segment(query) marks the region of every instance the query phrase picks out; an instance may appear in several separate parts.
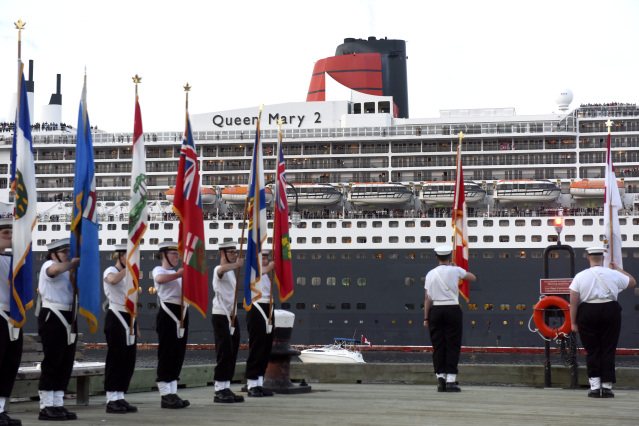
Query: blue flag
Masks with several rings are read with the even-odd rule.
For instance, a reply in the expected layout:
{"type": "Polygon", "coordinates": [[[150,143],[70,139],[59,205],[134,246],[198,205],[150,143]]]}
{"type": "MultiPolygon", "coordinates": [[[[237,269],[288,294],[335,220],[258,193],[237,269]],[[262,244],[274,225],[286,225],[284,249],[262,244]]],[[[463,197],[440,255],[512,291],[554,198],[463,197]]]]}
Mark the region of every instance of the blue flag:
{"type": "Polygon", "coordinates": [[[16,112],[16,128],[14,133],[11,163],[11,187],[15,196],[13,236],[12,241],[12,261],[9,279],[11,288],[10,299],[10,321],[16,327],[22,327],[25,321],[25,311],[33,306],[33,288],[32,231],[36,224],[37,198],[35,180],[35,171],[30,120],[25,78],[21,68],[21,82],[19,90],[20,98],[16,112]]]}
{"type": "Polygon", "coordinates": [[[71,258],[80,257],[80,265],[77,269],[71,270],[71,280],[78,292],[79,304],[79,314],[87,318],[91,333],[95,333],[97,329],[100,305],[101,279],[96,201],[96,190],[95,169],[91,130],[87,109],[86,96],[86,77],[85,79],[79,111],[77,131],[73,207],[73,218],[70,242],[71,258]]]}

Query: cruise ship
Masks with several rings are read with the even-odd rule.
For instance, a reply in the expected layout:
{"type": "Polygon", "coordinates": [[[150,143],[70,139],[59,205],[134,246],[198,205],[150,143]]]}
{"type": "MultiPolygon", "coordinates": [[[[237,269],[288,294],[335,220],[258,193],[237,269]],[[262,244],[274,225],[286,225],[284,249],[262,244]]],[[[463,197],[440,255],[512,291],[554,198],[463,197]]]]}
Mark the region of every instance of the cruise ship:
{"type": "MultiPolygon", "coordinates": [[[[568,90],[558,97],[557,113],[518,116],[513,108],[442,110],[437,118],[411,118],[408,113],[405,41],[370,38],[345,40],[333,56],[316,62],[305,101],[264,106],[261,126],[266,183],[272,187],[276,171],[277,120],[284,121],[282,129],[289,202],[295,284],[293,296],[283,304],[276,299],[276,308],[294,312],[293,344],[324,344],[338,335],[365,335],[374,345],[431,345],[427,330],[423,327],[424,277],[437,263],[433,248],[452,242],[451,207],[459,133],[463,131],[462,150],[468,213],[469,269],[479,277],[471,286],[469,302],[460,300],[464,316],[463,346],[537,347],[545,344],[530,321],[543,278],[570,278],[570,257],[565,252],[553,251],[545,258],[545,248],[561,243],[574,247],[576,272],[587,267],[584,248],[603,244],[603,194],[600,183],[606,162],[607,121],[612,119],[611,138],[613,157],[624,208],[619,212],[625,270],[639,278],[639,109],[632,103],[596,103],[571,107],[572,95],[568,90]],[[563,215],[564,229],[558,236],[553,219],[563,215]],[[334,101],[330,93],[342,93],[342,99],[334,101]]],[[[202,181],[208,269],[219,263],[217,244],[240,239],[243,225],[242,212],[254,144],[258,106],[191,115],[202,181]]],[[[156,342],[155,319],[158,308],[151,272],[157,264],[157,243],[178,237],[178,221],[171,208],[183,130],[145,133],[150,224],[142,244],[142,276],[139,297],[139,321],[143,342],[156,342]]],[[[75,159],[75,129],[58,124],[59,118],[33,130],[39,218],[32,240],[38,269],[46,255],[46,243],[69,236],[75,159]]],[[[114,246],[127,240],[132,145],[132,134],[95,130],[93,136],[97,182],[102,267],[109,265],[114,246]]],[[[639,292],[622,292],[623,322],[619,348],[639,348],[639,292]]],[[[9,191],[12,124],[0,127],[0,213],[11,213],[13,198],[9,191]]],[[[192,309],[189,343],[214,343],[211,322],[192,309]]],[[[85,341],[104,342],[102,330],[91,336],[85,328],[85,341]]],[[[238,306],[243,342],[247,340],[240,297],[238,306]]],[[[273,203],[269,202],[268,247],[271,243],[273,203]]],[[[30,312],[26,330],[36,331],[36,321],[30,312]]],[[[564,316],[549,319],[558,327],[564,316]]]]}

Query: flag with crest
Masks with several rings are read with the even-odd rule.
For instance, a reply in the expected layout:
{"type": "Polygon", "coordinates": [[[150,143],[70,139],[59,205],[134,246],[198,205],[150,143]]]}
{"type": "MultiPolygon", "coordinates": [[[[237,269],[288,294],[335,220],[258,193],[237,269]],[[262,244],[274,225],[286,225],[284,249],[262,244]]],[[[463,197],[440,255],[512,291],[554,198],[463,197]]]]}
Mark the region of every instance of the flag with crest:
{"type": "MultiPolygon", "coordinates": [[[[462,165],[461,142],[457,150],[457,166],[455,187],[453,211],[452,225],[454,230],[453,243],[454,254],[453,259],[456,265],[468,271],[468,238],[465,193],[462,165]]],[[[469,302],[469,281],[461,279],[458,284],[459,292],[466,301],[469,302]]]]}
{"type": "Polygon", "coordinates": [[[610,133],[608,133],[607,144],[607,160],[605,172],[605,190],[604,213],[604,246],[607,250],[604,254],[604,267],[609,267],[611,262],[614,262],[618,267],[623,268],[622,255],[622,244],[621,233],[618,215],[618,211],[623,208],[614,169],[612,158],[610,133]]]}
{"type": "Polygon", "coordinates": [[[274,276],[279,289],[279,296],[281,301],[287,300],[293,293],[293,276],[292,265],[291,242],[289,231],[289,219],[286,187],[285,164],[282,143],[282,135],[279,131],[278,158],[276,180],[276,192],[275,197],[276,201],[274,222],[273,241],[273,258],[275,263],[274,276]]]}

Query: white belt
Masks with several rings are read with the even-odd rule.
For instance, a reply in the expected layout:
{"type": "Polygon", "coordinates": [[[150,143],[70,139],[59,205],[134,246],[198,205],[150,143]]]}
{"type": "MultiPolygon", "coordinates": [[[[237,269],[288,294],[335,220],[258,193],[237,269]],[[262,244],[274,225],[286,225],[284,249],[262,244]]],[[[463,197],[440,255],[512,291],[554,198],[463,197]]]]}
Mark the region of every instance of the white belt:
{"type": "Polygon", "coordinates": [[[42,305],[43,307],[47,308],[56,315],[64,326],[66,330],[67,334],[67,344],[72,345],[75,341],[77,334],[72,332],[72,327],[60,311],[71,311],[72,305],[63,304],[49,301],[43,298],[42,305]]]}
{"type": "Polygon", "coordinates": [[[10,311],[10,307],[7,305],[1,304],[0,317],[4,318],[7,324],[9,335],[9,341],[16,341],[19,337],[21,328],[17,328],[13,326],[9,317],[5,312],[5,305],[6,307],[6,311],[10,311]]]}
{"type": "Polygon", "coordinates": [[[131,333],[131,329],[129,325],[125,320],[121,313],[122,312],[127,313],[125,306],[111,303],[109,305],[109,310],[111,310],[118,319],[122,325],[125,331],[126,341],[127,346],[131,346],[135,344],[135,334],[131,333]]]}
{"type": "Polygon", "coordinates": [[[180,299],[175,298],[164,301],[159,298],[158,299],[160,303],[161,307],[169,317],[173,319],[176,324],[177,335],[178,339],[184,338],[185,328],[181,327],[185,318],[187,312],[188,304],[184,302],[184,308],[182,311],[182,320],[178,319],[175,315],[166,305],[166,303],[174,304],[178,305],[182,305],[180,299]]]}
{"type": "Polygon", "coordinates": [[[182,305],[182,302],[180,298],[170,298],[166,300],[160,300],[165,303],[169,303],[177,305],[182,305]]]}
{"type": "Polygon", "coordinates": [[[605,303],[612,302],[613,300],[606,298],[604,299],[592,299],[584,302],[587,303],[595,304],[600,303],[605,303]]]}
{"type": "Polygon", "coordinates": [[[432,302],[434,306],[451,305],[459,305],[459,303],[458,301],[450,300],[438,300],[432,302]]]}
{"type": "Polygon", "coordinates": [[[72,309],[72,304],[65,304],[54,302],[44,299],[43,299],[42,303],[42,307],[52,309],[56,309],[60,311],[71,311],[72,309]]]}
{"type": "Polygon", "coordinates": [[[123,305],[116,304],[111,302],[109,302],[109,309],[118,311],[124,313],[128,313],[128,312],[125,306],[123,305]]]}
{"type": "Polygon", "coordinates": [[[8,304],[0,303],[0,310],[7,312],[10,312],[10,305],[8,304]]]}

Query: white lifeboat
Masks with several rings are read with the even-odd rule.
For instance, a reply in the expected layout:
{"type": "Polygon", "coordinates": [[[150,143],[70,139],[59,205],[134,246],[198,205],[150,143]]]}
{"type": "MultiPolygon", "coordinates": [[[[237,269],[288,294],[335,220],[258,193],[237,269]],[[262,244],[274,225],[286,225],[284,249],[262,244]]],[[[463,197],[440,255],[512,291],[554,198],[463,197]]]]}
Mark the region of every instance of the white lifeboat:
{"type": "Polygon", "coordinates": [[[517,179],[515,180],[502,180],[497,183],[495,187],[494,199],[503,203],[520,202],[534,202],[539,203],[555,201],[560,194],[561,190],[557,185],[548,180],[517,179]]]}
{"type": "MultiPolygon", "coordinates": [[[[603,199],[605,196],[605,180],[601,179],[584,179],[579,181],[573,182],[570,186],[570,193],[574,199],[588,199],[599,198],[603,199]]],[[[617,180],[617,185],[620,193],[620,197],[623,197],[625,193],[625,185],[621,182],[617,180]]]]}
{"type": "MultiPolygon", "coordinates": [[[[244,185],[237,185],[235,186],[228,187],[222,190],[222,200],[229,204],[245,204],[247,197],[248,187],[244,185]]],[[[272,192],[270,188],[266,187],[265,189],[266,197],[266,201],[267,206],[272,200],[273,196],[272,192]]]]}
{"type": "MultiPolygon", "coordinates": [[[[455,181],[429,181],[421,186],[419,193],[419,198],[423,203],[431,205],[438,205],[451,206],[454,202],[455,181]]],[[[484,200],[486,192],[480,185],[472,181],[464,181],[465,199],[467,204],[480,202],[484,200]]]]}
{"type": "Polygon", "coordinates": [[[383,205],[398,205],[403,204],[409,201],[413,195],[412,191],[403,184],[394,182],[375,182],[371,183],[356,183],[351,186],[348,191],[348,201],[356,205],[364,206],[372,204],[383,205]]]}
{"type": "Polygon", "coordinates": [[[339,190],[328,184],[300,183],[302,184],[293,184],[295,191],[293,188],[287,187],[287,201],[289,206],[294,206],[297,200],[298,206],[325,206],[334,204],[338,202],[342,195],[339,190]]]}
{"type": "MultiPolygon", "coordinates": [[[[201,191],[202,201],[203,204],[214,204],[217,199],[217,194],[215,189],[206,187],[201,187],[201,191]]],[[[175,188],[171,188],[165,192],[166,200],[173,203],[175,192],[175,188]]]]}

